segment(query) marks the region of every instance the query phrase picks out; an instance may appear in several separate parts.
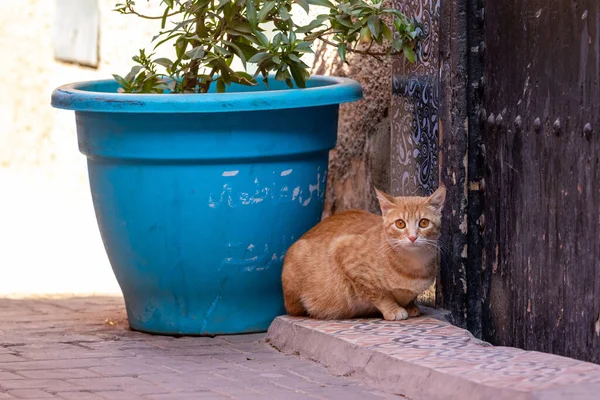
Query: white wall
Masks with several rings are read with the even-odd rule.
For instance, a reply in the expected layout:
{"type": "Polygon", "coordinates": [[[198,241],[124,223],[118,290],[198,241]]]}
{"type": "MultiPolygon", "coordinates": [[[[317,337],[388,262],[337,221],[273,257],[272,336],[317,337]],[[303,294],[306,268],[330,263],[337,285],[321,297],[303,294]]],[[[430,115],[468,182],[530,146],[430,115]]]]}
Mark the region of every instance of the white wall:
{"type": "MultiPolygon", "coordinates": [[[[131,57],[148,44],[160,26],[160,21],[146,21],[131,15],[124,16],[112,11],[117,0],[100,0],[100,65],[95,69],[56,61],[53,56],[53,24],[61,18],[60,10],[55,10],[55,0],[0,0],[0,295],[38,293],[119,293],[98,232],[88,187],[85,158],[78,152],[73,112],[52,109],[49,104],[51,91],[59,85],[76,81],[111,78],[112,73],[127,74],[132,64],[131,57]]],[[[144,13],[161,15],[157,8],[158,0],[148,2],[141,0],[137,4],[144,13]]]]}

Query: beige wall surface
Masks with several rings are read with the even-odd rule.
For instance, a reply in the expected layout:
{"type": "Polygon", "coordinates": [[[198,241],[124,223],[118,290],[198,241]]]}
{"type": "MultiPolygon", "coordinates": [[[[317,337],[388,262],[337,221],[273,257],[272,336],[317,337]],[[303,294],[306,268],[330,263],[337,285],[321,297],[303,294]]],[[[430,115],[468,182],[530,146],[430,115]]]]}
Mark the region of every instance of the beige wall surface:
{"type": "MultiPolygon", "coordinates": [[[[100,0],[100,64],[96,69],[55,61],[53,54],[53,27],[56,20],[60,24],[60,10],[55,10],[55,0],[0,0],[0,116],[0,294],[49,293],[118,293],[119,289],[114,279],[98,232],[88,187],[85,158],[78,152],[73,112],[52,109],[49,104],[51,91],[59,85],[77,81],[110,78],[112,73],[126,73],[131,66],[131,56],[151,38],[156,21],[145,21],[111,12],[115,0],[100,0]]],[[[141,0],[140,4],[145,10],[152,6],[141,0]]]]}
{"type": "MultiPolygon", "coordinates": [[[[126,74],[131,66],[131,56],[148,43],[160,23],[112,13],[116,0],[100,0],[99,67],[92,68],[56,61],[53,54],[53,25],[61,21],[61,10],[55,10],[55,0],[0,0],[0,294],[51,293],[119,293],[119,288],[114,279],[97,229],[88,187],[85,158],[78,152],[73,112],[51,109],[49,102],[52,90],[62,84],[78,81],[110,78],[112,73],[126,74]]],[[[355,207],[376,209],[371,186],[379,183],[387,170],[385,155],[389,146],[389,123],[387,119],[390,90],[390,63],[351,57],[351,67],[343,66],[332,51],[320,48],[317,54],[314,71],[318,73],[353,77],[363,83],[367,100],[342,106],[338,147],[332,152],[330,177],[325,214],[355,207]]],[[[144,12],[151,13],[157,9],[158,1],[138,1],[139,6],[144,12]]]]}

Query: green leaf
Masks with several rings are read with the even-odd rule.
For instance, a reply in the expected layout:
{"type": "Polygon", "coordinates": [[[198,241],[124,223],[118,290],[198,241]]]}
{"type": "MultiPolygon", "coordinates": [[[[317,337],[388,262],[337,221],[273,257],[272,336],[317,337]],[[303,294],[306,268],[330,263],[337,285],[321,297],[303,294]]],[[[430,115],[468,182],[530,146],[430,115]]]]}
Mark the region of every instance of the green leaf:
{"type": "Polygon", "coordinates": [[[268,71],[259,71],[261,72],[263,76],[263,80],[262,81],[264,82],[267,89],[269,88],[268,71]]]}
{"type": "Polygon", "coordinates": [[[188,25],[193,24],[197,21],[196,20],[195,18],[191,18],[186,20],[185,20],[178,23],[171,31],[173,32],[179,30],[183,28],[187,28],[188,25]]]}
{"type": "Polygon", "coordinates": [[[370,15],[368,19],[367,23],[370,30],[372,34],[375,38],[378,38],[381,32],[381,22],[378,16],[376,15],[370,15]]]}
{"type": "Polygon", "coordinates": [[[257,49],[251,45],[244,42],[243,41],[236,38],[236,39],[231,42],[233,42],[238,46],[243,53],[246,60],[250,59],[252,57],[259,52],[258,51],[257,49]]]}
{"type": "Polygon", "coordinates": [[[284,35],[280,32],[273,37],[272,42],[272,43],[275,48],[279,48],[284,41],[284,35]]]}
{"type": "Polygon", "coordinates": [[[217,92],[220,93],[224,93],[226,90],[225,84],[223,80],[222,79],[218,79],[217,81],[216,88],[217,92]]]}
{"type": "Polygon", "coordinates": [[[145,80],[142,86],[141,92],[144,93],[149,93],[156,92],[158,91],[154,90],[155,86],[155,81],[152,79],[149,79],[145,80]]]}
{"type": "Polygon", "coordinates": [[[416,29],[408,33],[412,39],[415,39],[422,34],[422,30],[420,28],[416,28],[416,29]]]}
{"type": "Polygon", "coordinates": [[[296,63],[294,63],[289,66],[292,76],[297,86],[301,88],[305,88],[306,86],[306,81],[301,67],[296,63]]]}
{"type": "Polygon", "coordinates": [[[350,14],[352,11],[347,5],[343,3],[338,3],[340,4],[337,4],[338,9],[342,11],[342,12],[346,14],[350,14]]]}
{"type": "Polygon", "coordinates": [[[134,66],[126,76],[124,79],[124,80],[128,82],[132,82],[137,74],[141,71],[143,67],[138,65],[139,66],[134,66]]]}
{"type": "Polygon", "coordinates": [[[307,14],[309,13],[309,4],[307,0],[294,0],[295,3],[299,5],[304,9],[307,14]]]}
{"type": "Polygon", "coordinates": [[[230,0],[219,0],[219,3],[217,9],[221,9],[223,7],[227,4],[228,4],[230,0]]]}
{"type": "Polygon", "coordinates": [[[313,20],[309,24],[304,26],[297,29],[296,28],[296,33],[305,33],[313,31],[316,27],[324,26],[323,22],[317,19],[313,20]]]}
{"type": "Polygon", "coordinates": [[[252,34],[253,33],[253,29],[251,25],[247,22],[243,21],[235,20],[229,23],[229,28],[239,32],[252,34]]]}
{"type": "Polygon", "coordinates": [[[393,40],[393,36],[391,31],[387,26],[386,24],[381,24],[382,33],[384,38],[385,38],[389,41],[391,41],[393,40]]]}
{"type": "Polygon", "coordinates": [[[114,74],[113,75],[114,79],[120,84],[122,88],[127,90],[129,87],[130,86],[128,82],[122,77],[118,75],[114,74]]]}
{"type": "MultiPolygon", "coordinates": [[[[211,0],[196,0],[192,2],[185,2],[189,4],[191,3],[191,7],[187,5],[185,5],[190,14],[196,14],[204,8],[205,8],[213,1],[211,0]]],[[[182,1],[181,0],[177,0],[177,3],[181,6],[182,1]]]]}
{"type": "Polygon", "coordinates": [[[381,12],[394,15],[400,17],[404,18],[406,16],[400,11],[395,9],[389,8],[385,8],[381,9],[381,12]]]}
{"type": "Polygon", "coordinates": [[[224,80],[225,83],[228,83],[230,74],[234,72],[229,68],[229,67],[226,61],[222,58],[217,58],[215,63],[221,74],[220,79],[224,80]]]}
{"type": "Polygon", "coordinates": [[[314,53],[312,49],[312,46],[310,42],[303,41],[298,43],[297,43],[294,48],[294,50],[300,53],[314,53]]]}
{"type": "Polygon", "coordinates": [[[343,62],[346,62],[346,44],[344,43],[340,43],[338,47],[338,54],[343,62]]]}
{"type": "Polygon", "coordinates": [[[364,42],[367,42],[371,40],[371,34],[370,29],[366,26],[365,26],[361,28],[360,33],[360,40],[364,42]]]}
{"type": "Polygon", "coordinates": [[[312,5],[327,7],[327,8],[334,9],[336,8],[330,1],[326,0],[307,0],[308,3],[312,5]]]}
{"type": "Polygon", "coordinates": [[[260,44],[257,38],[257,37],[252,34],[249,34],[237,31],[229,30],[224,31],[229,35],[233,36],[242,37],[252,43],[256,44],[260,44]]]}
{"type": "Polygon", "coordinates": [[[204,49],[201,47],[195,47],[185,53],[186,56],[188,57],[192,60],[196,59],[200,59],[204,57],[205,53],[204,49]]]}
{"type": "Polygon", "coordinates": [[[172,6],[167,6],[169,7],[166,7],[162,17],[161,24],[161,29],[164,29],[166,24],[166,20],[170,10],[172,6]]]}
{"type": "Polygon", "coordinates": [[[280,81],[284,80],[286,81],[292,78],[288,70],[287,65],[285,68],[281,69],[276,72],[275,79],[280,81]]]}
{"type": "Polygon", "coordinates": [[[258,22],[264,22],[268,15],[273,9],[276,5],[276,1],[267,1],[263,6],[258,13],[257,20],[258,18],[258,22]]]}
{"type": "Polygon", "coordinates": [[[294,54],[288,54],[288,58],[293,61],[299,63],[301,62],[300,58],[294,54]]]}
{"type": "Polygon", "coordinates": [[[171,67],[173,63],[170,59],[164,58],[157,58],[159,59],[155,59],[154,62],[155,63],[164,67],[169,68],[171,67]]]}
{"type": "Polygon", "coordinates": [[[266,48],[268,47],[269,43],[269,41],[267,37],[261,32],[257,30],[254,33],[256,37],[259,42],[259,44],[266,48]]]}
{"type": "Polygon", "coordinates": [[[256,29],[258,22],[258,17],[257,13],[253,0],[247,0],[246,3],[247,18],[249,23],[252,28],[256,29]]]}
{"type": "Polygon", "coordinates": [[[244,52],[234,43],[229,41],[223,40],[222,43],[228,46],[240,59],[244,67],[244,70],[246,67],[246,58],[244,52]]]}
{"type": "Polygon", "coordinates": [[[416,60],[416,55],[414,51],[411,47],[406,44],[405,44],[402,49],[405,57],[408,58],[406,59],[412,63],[414,63],[416,60]]]}
{"type": "Polygon", "coordinates": [[[187,40],[183,38],[179,38],[175,44],[176,52],[178,58],[182,58],[185,54],[188,43],[188,41],[187,40]]]}
{"type": "Polygon", "coordinates": [[[268,75],[268,72],[278,66],[275,64],[271,58],[272,57],[269,57],[262,60],[258,63],[257,64],[257,70],[261,72],[262,73],[267,73],[268,75]]]}
{"type": "Polygon", "coordinates": [[[284,21],[288,21],[291,17],[291,16],[287,10],[283,5],[282,7],[280,7],[278,11],[280,18],[284,21]]]}
{"type": "Polygon", "coordinates": [[[175,33],[174,33],[168,36],[167,37],[156,44],[153,49],[155,49],[164,43],[176,37],[183,35],[183,33],[179,32],[175,33]]]}
{"type": "Polygon", "coordinates": [[[231,56],[232,53],[228,50],[223,47],[217,45],[213,45],[215,52],[216,53],[222,56],[227,57],[231,56]]]}
{"type": "Polygon", "coordinates": [[[255,63],[257,64],[263,61],[268,58],[271,58],[271,55],[268,53],[264,52],[260,52],[256,54],[255,55],[247,61],[250,63],[255,63]]]}
{"type": "Polygon", "coordinates": [[[404,23],[400,18],[396,18],[394,21],[394,26],[397,32],[402,32],[406,29],[406,25],[404,23]]]}
{"type": "Polygon", "coordinates": [[[354,25],[351,20],[349,16],[337,15],[336,18],[337,21],[341,24],[347,27],[352,28],[354,27],[354,25]]]}

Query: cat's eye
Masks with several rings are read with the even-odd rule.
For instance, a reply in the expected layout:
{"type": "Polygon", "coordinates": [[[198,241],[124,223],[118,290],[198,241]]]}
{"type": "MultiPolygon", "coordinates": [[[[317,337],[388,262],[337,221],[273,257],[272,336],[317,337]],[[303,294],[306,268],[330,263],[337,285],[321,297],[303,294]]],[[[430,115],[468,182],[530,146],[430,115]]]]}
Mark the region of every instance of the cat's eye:
{"type": "Polygon", "coordinates": [[[398,229],[405,229],[406,227],[406,222],[400,219],[398,220],[396,220],[395,224],[398,229]]]}
{"type": "Polygon", "coordinates": [[[419,222],[419,227],[422,228],[427,228],[429,226],[430,222],[428,219],[421,219],[419,222]]]}

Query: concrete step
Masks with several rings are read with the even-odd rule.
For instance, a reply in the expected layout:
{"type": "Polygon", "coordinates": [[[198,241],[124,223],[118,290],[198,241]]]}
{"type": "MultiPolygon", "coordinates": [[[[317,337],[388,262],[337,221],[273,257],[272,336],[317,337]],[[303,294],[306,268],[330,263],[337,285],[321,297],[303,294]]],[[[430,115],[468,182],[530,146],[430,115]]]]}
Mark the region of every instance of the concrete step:
{"type": "Polygon", "coordinates": [[[267,339],[271,345],[285,353],[299,355],[325,365],[334,374],[355,378],[377,389],[416,400],[456,399],[465,400],[556,400],[561,399],[600,400],[600,365],[583,362],[560,356],[506,347],[495,347],[476,339],[467,331],[451,325],[437,312],[425,308],[423,317],[391,322],[373,319],[364,319],[337,321],[325,321],[285,316],[277,318],[270,327],[267,339]]]}

